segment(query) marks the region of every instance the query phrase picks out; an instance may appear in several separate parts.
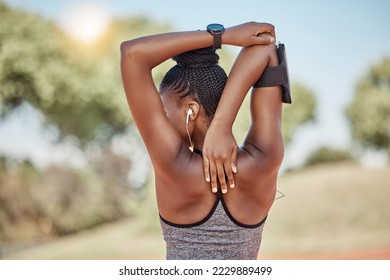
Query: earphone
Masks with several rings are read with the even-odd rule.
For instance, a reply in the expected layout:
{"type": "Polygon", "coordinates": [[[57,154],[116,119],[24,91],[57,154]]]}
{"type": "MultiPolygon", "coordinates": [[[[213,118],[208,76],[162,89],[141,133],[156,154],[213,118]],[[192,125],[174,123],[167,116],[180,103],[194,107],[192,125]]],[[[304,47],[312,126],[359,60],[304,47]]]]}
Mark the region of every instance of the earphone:
{"type": "Polygon", "coordinates": [[[194,114],[193,113],[192,109],[191,108],[187,110],[186,124],[188,124],[190,115],[194,114]]]}
{"type": "Polygon", "coordinates": [[[191,108],[187,110],[186,121],[186,130],[189,140],[191,148],[193,146],[189,131],[188,126],[190,114],[191,116],[193,113],[192,109],[191,108]]]}

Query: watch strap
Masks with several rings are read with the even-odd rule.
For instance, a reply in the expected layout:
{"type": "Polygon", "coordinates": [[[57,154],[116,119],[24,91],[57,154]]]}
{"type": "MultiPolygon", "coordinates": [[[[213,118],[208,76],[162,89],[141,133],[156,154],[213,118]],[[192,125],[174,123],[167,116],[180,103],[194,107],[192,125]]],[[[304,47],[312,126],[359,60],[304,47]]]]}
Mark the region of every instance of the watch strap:
{"type": "Polygon", "coordinates": [[[217,32],[219,33],[213,33],[213,49],[221,49],[222,43],[222,32],[217,32]]]}

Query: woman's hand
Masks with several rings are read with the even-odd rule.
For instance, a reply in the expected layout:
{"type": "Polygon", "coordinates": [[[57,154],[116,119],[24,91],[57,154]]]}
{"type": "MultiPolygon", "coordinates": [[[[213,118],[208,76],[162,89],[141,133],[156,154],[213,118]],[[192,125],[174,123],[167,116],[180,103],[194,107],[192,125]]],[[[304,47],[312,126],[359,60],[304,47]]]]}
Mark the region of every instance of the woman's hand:
{"type": "Polygon", "coordinates": [[[213,123],[212,123],[207,131],[203,146],[203,152],[204,172],[206,181],[211,183],[212,192],[216,193],[218,189],[218,180],[223,194],[227,193],[228,189],[227,184],[229,184],[230,188],[234,188],[235,186],[233,174],[237,172],[236,162],[238,146],[230,128],[213,123]],[[228,181],[226,183],[226,176],[228,181]]]}
{"type": "Polygon", "coordinates": [[[272,24],[266,23],[249,22],[243,24],[227,28],[222,36],[223,44],[226,44],[238,46],[245,47],[253,45],[265,45],[276,42],[275,28],[272,24]]]}

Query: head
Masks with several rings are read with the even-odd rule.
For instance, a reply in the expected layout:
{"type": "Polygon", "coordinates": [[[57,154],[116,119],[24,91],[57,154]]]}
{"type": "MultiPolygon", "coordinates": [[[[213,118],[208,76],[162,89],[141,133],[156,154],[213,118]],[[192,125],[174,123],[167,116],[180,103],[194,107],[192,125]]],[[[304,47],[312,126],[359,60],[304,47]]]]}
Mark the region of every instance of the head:
{"type": "Polygon", "coordinates": [[[202,133],[206,131],[215,113],[227,79],[227,75],[224,71],[218,64],[219,57],[212,48],[204,48],[183,53],[172,58],[177,64],[168,71],[164,77],[160,86],[160,93],[165,109],[167,116],[185,141],[190,145],[189,135],[201,137],[202,133]]]}

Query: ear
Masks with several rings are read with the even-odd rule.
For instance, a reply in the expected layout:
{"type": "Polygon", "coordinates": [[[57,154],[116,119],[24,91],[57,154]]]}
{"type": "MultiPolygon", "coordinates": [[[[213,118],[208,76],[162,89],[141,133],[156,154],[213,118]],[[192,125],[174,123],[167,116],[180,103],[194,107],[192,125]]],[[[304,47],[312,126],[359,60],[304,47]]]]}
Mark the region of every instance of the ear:
{"type": "Polygon", "coordinates": [[[186,106],[186,111],[187,113],[190,108],[192,110],[192,114],[189,116],[189,120],[191,121],[195,121],[199,115],[200,107],[200,105],[195,101],[190,101],[186,106]]]}

